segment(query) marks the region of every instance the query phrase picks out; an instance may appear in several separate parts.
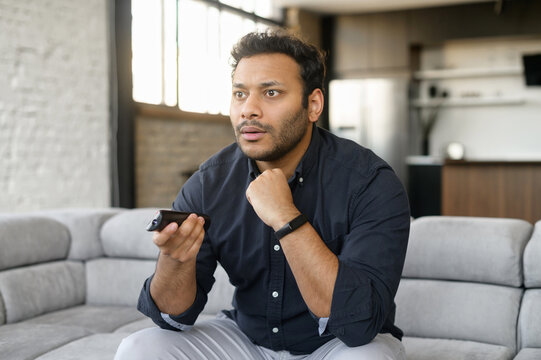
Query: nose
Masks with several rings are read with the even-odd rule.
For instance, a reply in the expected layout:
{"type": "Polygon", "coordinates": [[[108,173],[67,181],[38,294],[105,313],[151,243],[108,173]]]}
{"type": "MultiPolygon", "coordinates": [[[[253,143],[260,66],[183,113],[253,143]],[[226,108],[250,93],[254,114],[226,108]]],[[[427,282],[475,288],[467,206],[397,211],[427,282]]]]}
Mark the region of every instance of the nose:
{"type": "Polygon", "coordinates": [[[261,116],[262,112],[258,99],[254,96],[253,95],[249,95],[245,100],[242,106],[241,111],[241,117],[244,119],[251,119],[258,118],[261,116]]]}

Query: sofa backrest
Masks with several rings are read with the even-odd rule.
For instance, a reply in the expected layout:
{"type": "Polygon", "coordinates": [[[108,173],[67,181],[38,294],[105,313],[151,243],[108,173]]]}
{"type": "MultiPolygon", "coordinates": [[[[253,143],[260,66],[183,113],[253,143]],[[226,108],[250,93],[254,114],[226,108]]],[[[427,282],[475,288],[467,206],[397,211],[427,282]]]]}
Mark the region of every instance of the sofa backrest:
{"type": "Polygon", "coordinates": [[[116,305],[135,306],[144,280],[154,272],[155,264],[158,254],[158,249],[152,241],[152,233],[145,230],[146,226],[153,217],[157,209],[153,208],[141,208],[124,211],[116,214],[105,221],[99,233],[99,238],[103,251],[104,257],[90,260],[86,262],[86,303],[94,305],[116,305]]]}
{"type": "Polygon", "coordinates": [[[525,291],[522,301],[518,325],[519,343],[519,348],[541,348],[541,289],[537,288],[538,289],[529,289],[525,291]]]}
{"type": "Polygon", "coordinates": [[[541,288],[541,220],[535,224],[533,233],[524,251],[524,285],[528,288],[541,288]]]}
{"type": "Polygon", "coordinates": [[[523,283],[522,255],[525,247],[532,233],[532,225],[526,221],[514,219],[467,217],[453,217],[439,216],[419,218],[412,222],[406,260],[403,272],[403,277],[445,280],[454,280],[520,287],[523,283]]]}
{"type": "Polygon", "coordinates": [[[232,309],[232,301],[235,289],[235,287],[230,283],[228,275],[223,267],[218,263],[214,276],[216,281],[208,295],[208,300],[201,314],[215,314],[224,309],[232,309]]]}
{"type": "Polygon", "coordinates": [[[71,260],[86,260],[103,256],[104,252],[100,238],[100,231],[104,223],[113,216],[125,210],[120,208],[76,208],[72,209],[61,209],[45,210],[32,213],[37,215],[55,219],[67,227],[69,231],[71,240],[67,258],[71,260]]]}
{"type": "Polygon", "coordinates": [[[63,224],[45,217],[36,215],[33,216],[25,214],[0,214],[0,271],[12,268],[63,259],[65,259],[69,251],[70,243],[70,236],[69,231],[63,224]]]}
{"type": "Polygon", "coordinates": [[[6,323],[13,323],[28,319],[49,312],[83,304],[85,299],[84,268],[82,262],[68,261],[59,261],[8,270],[0,272],[0,293],[3,299],[6,313],[6,323]]]}
{"type": "Polygon", "coordinates": [[[448,338],[481,342],[506,346],[512,350],[516,350],[516,326],[523,289],[522,253],[532,232],[532,225],[523,220],[467,217],[450,217],[441,216],[420,218],[412,222],[408,249],[401,283],[396,297],[397,309],[396,323],[404,331],[406,336],[436,338],[448,338]]]}
{"type": "Polygon", "coordinates": [[[143,259],[156,260],[158,255],[158,249],[152,240],[152,233],[145,230],[149,220],[150,222],[158,209],[152,208],[141,208],[134,209],[117,214],[106,221],[101,229],[100,236],[104,251],[105,257],[143,259]]]}
{"type": "Polygon", "coordinates": [[[11,323],[27,319],[48,312],[84,303],[84,267],[81,262],[65,261],[70,245],[70,237],[68,229],[62,224],[53,219],[37,215],[21,214],[8,215],[0,214],[0,287],[0,294],[2,314],[0,318],[0,323],[11,323]]]}
{"type": "Polygon", "coordinates": [[[518,326],[520,348],[541,348],[541,318],[541,221],[538,221],[535,225],[533,234],[524,251],[524,273],[525,277],[524,281],[526,289],[522,302],[518,326]]]}

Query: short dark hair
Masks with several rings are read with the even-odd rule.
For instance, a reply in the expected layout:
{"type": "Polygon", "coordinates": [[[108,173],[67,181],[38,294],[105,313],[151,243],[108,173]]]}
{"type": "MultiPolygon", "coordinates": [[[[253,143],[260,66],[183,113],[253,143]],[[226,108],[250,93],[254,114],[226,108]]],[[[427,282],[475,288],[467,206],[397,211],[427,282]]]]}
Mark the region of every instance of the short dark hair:
{"type": "Polygon", "coordinates": [[[279,53],[287,55],[294,59],[299,66],[300,70],[300,75],[303,82],[303,99],[302,104],[305,109],[308,105],[308,97],[317,87],[324,93],[324,82],[326,70],[325,63],[325,54],[321,50],[282,29],[275,29],[262,32],[255,32],[249,33],[241,38],[231,51],[231,55],[233,59],[232,66],[232,74],[234,74],[238,64],[242,58],[263,54],[279,53]]]}

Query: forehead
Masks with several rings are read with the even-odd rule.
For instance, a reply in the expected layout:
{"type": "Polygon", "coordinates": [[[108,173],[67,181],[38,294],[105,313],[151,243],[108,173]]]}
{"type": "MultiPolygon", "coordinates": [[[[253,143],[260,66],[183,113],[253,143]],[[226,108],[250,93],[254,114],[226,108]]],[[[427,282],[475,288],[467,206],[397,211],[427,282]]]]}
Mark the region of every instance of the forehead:
{"type": "Polygon", "coordinates": [[[254,83],[258,84],[272,81],[276,81],[284,84],[288,84],[301,81],[300,68],[294,59],[287,55],[278,53],[273,53],[269,54],[260,54],[249,57],[242,58],[238,63],[232,78],[234,83],[243,83],[241,84],[254,83]]]}

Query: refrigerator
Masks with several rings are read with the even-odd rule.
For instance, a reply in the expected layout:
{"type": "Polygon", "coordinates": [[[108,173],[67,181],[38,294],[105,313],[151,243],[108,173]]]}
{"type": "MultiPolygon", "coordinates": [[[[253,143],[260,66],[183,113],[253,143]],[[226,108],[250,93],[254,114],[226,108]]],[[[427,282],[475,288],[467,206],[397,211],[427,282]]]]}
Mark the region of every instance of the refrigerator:
{"type": "Polygon", "coordinates": [[[341,79],[331,80],[329,86],[329,127],[331,132],[341,137],[352,140],[365,147],[369,148],[390,165],[405,186],[407,186],[407,171],[406,158],[409,152],[408,123],[408,78],[402,77],[386,78],[341,79]]]}

